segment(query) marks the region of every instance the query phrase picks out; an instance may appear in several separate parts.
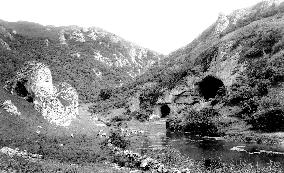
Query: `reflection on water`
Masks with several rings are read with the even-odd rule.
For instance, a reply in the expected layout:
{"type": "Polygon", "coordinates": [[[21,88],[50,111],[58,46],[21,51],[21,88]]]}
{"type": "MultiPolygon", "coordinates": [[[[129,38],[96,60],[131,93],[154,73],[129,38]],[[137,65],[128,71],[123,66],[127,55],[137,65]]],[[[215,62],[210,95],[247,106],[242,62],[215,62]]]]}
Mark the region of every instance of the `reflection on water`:
{"type": "Polygon", "coordinates": [[[180,134],[169,133],[165,134],[154,134],[148,135],[143,142],[143,147],[139,149],[142,154],[145,154],[148,149],[160,149],[167,146],[170,146],[178,150],[183,154],[188,157],[195,160],[204,161],[205,166],[207,164],[212,165],[212,163],[217,165],[222,162],[237,164],[238,163],[243,162],[261,165],[265,165],[270,163],[270,161],[278,162],[282,165],[284,165],[284,148],[279,146],[269,146],[253,144],[237,143],[231,142],[227,142],[219,138],[211,138],[193,137],[186,134],[180,134]]]}

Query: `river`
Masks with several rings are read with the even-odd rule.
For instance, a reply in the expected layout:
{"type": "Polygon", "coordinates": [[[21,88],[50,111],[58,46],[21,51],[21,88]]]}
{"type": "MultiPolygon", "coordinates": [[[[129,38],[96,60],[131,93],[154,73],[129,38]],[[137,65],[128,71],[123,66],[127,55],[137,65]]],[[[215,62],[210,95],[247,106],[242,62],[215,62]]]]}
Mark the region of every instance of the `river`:
{"type": "MultiPolygon", "coordinates": [[[[147,150],[152,149],[160,149],[168,146],[177,149],[180,153],[189,158],[198,161],[204,161],[208,160],[218,162],[232,163],[235,164],[243,162],[250,163],[254,165],[268,165],[271,161],[275,162],[279,162],[284,167],[284,147],[276,145],[263,145],[251,143],[246,143],[228,142],[221,138],[203,137],[195,136],[191,136],[188,134],[179,134],[166,132],[156,131],[152,130],[151,133],[146,134],[145,138],[143,142],[143,146],[139,150],[141,154],[146,153],[147,150]]],[[[159,124],[154,125],[158,126],[159,124]]]]}

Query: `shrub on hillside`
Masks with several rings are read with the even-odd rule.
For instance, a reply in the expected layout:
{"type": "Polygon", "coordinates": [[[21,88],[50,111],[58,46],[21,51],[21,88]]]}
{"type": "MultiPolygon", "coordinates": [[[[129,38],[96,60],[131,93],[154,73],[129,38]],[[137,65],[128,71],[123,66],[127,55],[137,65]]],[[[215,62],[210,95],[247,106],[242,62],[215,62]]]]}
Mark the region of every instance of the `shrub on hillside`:
{"type": "Polygon", "coordinates": [[[126,137],[122,134],[120,130],[114,129],[113,128],[110,132],[110,134],[107,140],[106,138],[106,141],[102,142],[102,145],[105,146],[109,143],[113,144],[115,146],[120,148],[125,149],[130,146],[130,141],[126,139],[126,137]]]}
{"type": "Polygon", "coordinates": [[[186,119],[186,125],[184,131],[191,132],[189,133],[205,136],[217,135],[219,134],[218,129],[218,123],[216,119],[217,118],[219,117],[219,113],[215,110],[211,108],[204,108],[198,112],[192,111],[190,111],[186,119]]]}
{"type": "Polygon", "coordinates": [[[250,98],[241,102],[240,104],[241,110],[238,114],[237,116],[245,120],[245,121],[249,121],[251,117],[251,115],[257,111],[259,105],[258,100],[260,98],[256,97],[251,97],[253,98],[250,98]]]}
{"type": "Polygon", "coordinates": [[[194,135],[209,136],[216,135],[220,135],[218,117],[220,116],[218,112],[215,110],[211,108],[205,108],[199,111],[194,110],[188,107],[185,108],[178,112],[167,120],[167,129],[171,131],[176,131],[189,132],[194,135]]]}
{"type": "Polygon", "coordinates": [[[272,132],[283,131],[284,129],[283,125],[284,123],[284,109],[282,109],[277,107],[268,110],[264,110],[260,112],[258,112],[254,114],[249,122],[254,130],[259,130],[265,132],[272,132]]]}
{"type": "Polygon", "coordinates": [[[112,91],[109,89],[101,89],[99,94],[99,98],[102,100],[106,100],[110,98],[112,94],[112,91]]]}
{"type": "Polygon", "coordinates": [[[247,122],[251,124],[253,129],[262,131],[267,132],[283,131],[284,129],[283,125],[284,121],[284,109],[281,105],[277,99],[270,97],[266,96],[259,100],[257,109],[259,109],[247,119],[247,122]]]}
{"type": "Polygon", "coordinates": [[[149,118],[150,114],[151,113],[145,110],[138,110],[140,111],[135,111],[131,113],[130,112],[130,117],[133,117],[138,120],[142,122],[147,121],[149,118]]]}

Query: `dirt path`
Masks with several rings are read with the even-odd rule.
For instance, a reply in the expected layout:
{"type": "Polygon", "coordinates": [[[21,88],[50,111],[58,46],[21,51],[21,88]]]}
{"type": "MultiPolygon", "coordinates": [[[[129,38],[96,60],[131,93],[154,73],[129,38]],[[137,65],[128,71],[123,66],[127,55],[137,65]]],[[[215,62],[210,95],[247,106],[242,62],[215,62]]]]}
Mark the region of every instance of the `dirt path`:
{"type": "Polygon", "coordinates": [[[97,120],[88,110],[88,107],[92,104],[80,104],[79,107],[79,114],[77,119],[73,121],[72,125],[68,128],[75,134],[77,133],[81,134],[92,135],[100,133],[106,133],[108,130],[107,126],[103,123],[97,120]]]}
{"type": "Polygon", "coordinates": [[[79,107],[79,117],[91,116],[91,114],[88,110],[90,109],[88,107],[92,105],[93,104],[87,103],[89,104],[80,104],[79,107]]]}

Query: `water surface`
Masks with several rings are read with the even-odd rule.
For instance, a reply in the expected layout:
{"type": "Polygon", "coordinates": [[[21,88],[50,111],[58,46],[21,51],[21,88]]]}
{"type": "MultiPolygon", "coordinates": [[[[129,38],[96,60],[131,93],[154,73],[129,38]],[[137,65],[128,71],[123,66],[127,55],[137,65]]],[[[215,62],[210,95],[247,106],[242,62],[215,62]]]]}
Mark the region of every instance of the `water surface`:
{"type": "Polygon", "coordinates": [[[158,150],[168,146],[172,147],[176,149],[189,158],[199,161],[210,160],[220,162],[237,164],[242,162],[251,163],[254,165],[268,165],[271,161],[278,162],[284,167],[284,147],[275,145],[262,145],[250,143],[246,143],[228,142],[220,138],[211,138],[205,137],[191,136],[188,134],[180,134],[160,132],[158,131],[156,132],[147,134],[147,135],[143,142],[143,146],[139,149],[141,153],[143,153],[150,149],[156,149],[158,150]]]}

